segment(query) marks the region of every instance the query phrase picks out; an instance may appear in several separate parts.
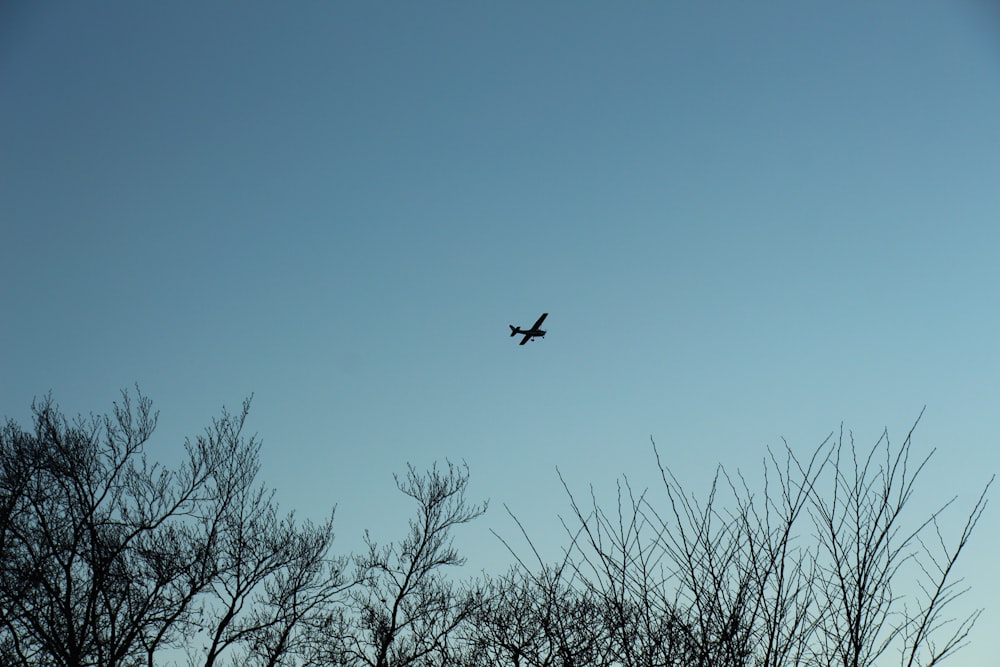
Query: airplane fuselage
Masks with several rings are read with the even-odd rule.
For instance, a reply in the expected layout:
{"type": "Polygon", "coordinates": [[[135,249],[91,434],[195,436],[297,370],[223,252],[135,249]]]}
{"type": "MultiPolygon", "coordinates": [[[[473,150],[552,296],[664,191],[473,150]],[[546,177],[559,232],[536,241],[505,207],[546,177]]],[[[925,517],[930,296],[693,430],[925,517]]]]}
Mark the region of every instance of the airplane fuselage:
{"type": "Polygon", "coordinates": [[[523,330],[518,327],[515,327],[513,333],[510,335],[527,335],[533,337],[544,337],[546,333],[544,330],[537,329],[529,330],[523,330]]]}

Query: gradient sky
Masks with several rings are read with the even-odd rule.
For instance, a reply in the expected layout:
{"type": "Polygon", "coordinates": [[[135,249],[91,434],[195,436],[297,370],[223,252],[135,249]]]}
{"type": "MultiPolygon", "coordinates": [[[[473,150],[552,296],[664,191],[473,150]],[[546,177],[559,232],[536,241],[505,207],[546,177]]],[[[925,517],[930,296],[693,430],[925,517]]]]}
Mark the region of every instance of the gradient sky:
{"type": "MultiPolygon", "coordinates": [[[[0,414],[26,422],[32,398],[50,391],[67,413],[106,412],[121,389],[138,383],[162,412],[151,454],[172,462],[214,414],[254,393],[250,428],[264,440],[262,475],[287,509],[318,519],[337,503],[338,548],[355,550],[365,527],[382,540],[401,536],[410,507],[394,488],[391,473],[449,458],[471,466],[471,498],[491,498],[490,513],[458,535],[474,571],[510,562],[490,528],[519,543],[504,503],[522,519],[544,551],[562,543],[557,516],[569,510],[555,467],[578,492],[610,493],[619,474],[655,486],[650,435],[680,477],[701,494],[717,463],[756,472],[769,444],[810,451],[842,423],[867,445],[886,427],[897,442],[927,405],[914,442],[919,454],[939,448],[914,507],[919,511],[957,494],[965,509],[1000,465],[1000,14],[974,1],[740,2],[704,3],[384,3],[4,2],[0,9],[0,414]],[[520,348],[508,335],[507,323],[526,325],[548,310],[547,339],[520,348]]],[[[1000,652],[1000,578],[996,573],[1000,510],[990,506],[959,570],[972,588],[965,605],[988,606],[967,649],[949,664],[985,666],[1000,652]]]]}

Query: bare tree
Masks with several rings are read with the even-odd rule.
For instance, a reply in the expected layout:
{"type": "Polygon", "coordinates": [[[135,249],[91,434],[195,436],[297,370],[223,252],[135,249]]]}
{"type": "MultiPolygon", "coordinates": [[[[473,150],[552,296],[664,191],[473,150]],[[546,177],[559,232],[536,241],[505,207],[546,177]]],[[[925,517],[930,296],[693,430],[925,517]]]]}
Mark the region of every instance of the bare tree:
{"type": "Polygon", "coordinates": [[[931,667],[961,648],[980,613],[976,611],[960,620],[946,618],[946,609],[964,592],[953,578],[954,565],[967,544],[986,504],[986,494],[993,480],[987,484],[970,511],[956,543],[949,547],[940,530],[940,519],[945,509],[955,501],[954,497],[921,522],[907,522],[904,513],[912,498],[917,480],[935,452],[911,462],[911,439],[915,423],[900,446],[893,449],[886,431],[868,451],[859,451],[850,433],[848,447],[842,433],[831,455],[835,474],[827,497],[814,488],[811,512],[822,555],[818,580],[820,603],[828,610],[821,622],[822,655],[830,662],[848,667],[870,667],[891,648],[899,652],[902,665],[931,667]],[[908,594],[899,583],[904,576],[913,592],[908,594]]]}
{"type": "Polygon", "coordinates": [[[766,454],[762,490],[720,466],[703,500],[688,492],[654,448],[663,494],[634,489],[627,478],[619,482],[616,506],[603,508],[591,487],[589,499],[580,502],[560,475],[572,511],[561,561],[546,563],[515,517],[536,559],[530,565],[509,548],[517,565],[501,577],[459,584],[447,576],[465,562],[453,545],[453,529],[482,515],[487,505],[467,501],[468,468],[451,464],[421,473],[410,466],[395,484],[418,505],[405,536],[382,546],[366,531],[366,552],[352,558],[331,556],[333,516],[318,525],[279,512],[272,490],[258,482],[260,442],[243,434],[250,401],[237,414],[223,412],[200,437],[185,442],[185,460],[173,471],[147,459],[144,448],[157,425],[149,399],[124,392],[111,415],[67,420],[49,398],[35,403],[32,430],[8,420],[0,429],[0,663],[17,667],[154,667],[168,649],[185,646],[192,666],[342,667],[787,667],[868,667],[897,655],[902,667],[932,667],[963,647],[980,612],[953,619],[951,609],[964,591],[955,567],[984,511],[990,479],[953,535],[945,518],[954,498],[923,518],[911,518],[916,482],[933,456],[913,458],[911,432],[895,447],[885,431],[872,448],[860,449],[842,429],[803,457],[789,447],[766,454]]]}
{"type": "Polygon", "coordinates": [[[233,572],[227,573],[226,584],[216,590],[211,624],[205,627],[210,635],[203,665],[216,664],[225,649],[235,648],[230,664],[257,667],[274,667],[302,660],[309,652],[310,631],[318,624],[322,625],[331,609],[342,603],[342,595],[354,583],[346,578],[346,559],[328,559],[326,555],[331,538],[329,521],[319,526],[308,524],[297,526],[287,519],[277,524],[266,539],[272,546],[272,557],[260,559],[260,551],[249,551],[247,562],[234,567],[241,570],[246,564],[246,579],[241,581],[233,572]]]}
{"type": "Polygon", "coordinates": [[[242,431],[250,406],[246,401],[240,414],[234,416],[224,411],[202,438],[207,442],[235,442],[233,453],[214,470],[208,482],[208,493],[196,521],[198,533],[206,546],[204,562],[211,565],[211,579],[200,600],[198,626],[207,636],[199,653],[189,648],[189,663],[213,667],[228,653],[231,663],[273,666],[300,650],[301,634],[314,615],[320,614],[354,583],[346,580],[347,558],[331,558],[333,515],[322,524],[297,524],[293,513],[280,517],[273,491],[258,482],[260,441],[255,438],[243,439],[242,431]]]}
{"type": "Polygon", "coordinates": [[[666,498],[657,501],[646,491],[635,493],[627,479],[619,483],[617,507],[607,513],[593,496],[585,508],[566,487],[577,528],[570,530],[574,570],[606,608],[609,644],[615,648],[616,665],[782,666],[839,664],[848,667],[869,667],[888,652],[899,653],[901,665],[931,667],[960,649],[980,612],[951,620],[946,609],[964,592],[955,578],[955,566],[985,508],[989,482],[977,498],[956,539],[949,543],[942,531],[943,513],[954,499],[915,524],[907,514],[917,478],[931,457],[911,463],[911,430],[900,447],[891,446],[886,432],[867,453],[830,436],[806,458],[799,458],[786,443],[783,457],[771,452],[764,465],[764,491],[755,494],[744,477],[720,467],[703,501],[689,493],[656,453],[666,498]],[[720,500],[720,492],[729,492],[730,501],[720,500]]]}
{"type": "Polygon", "coordinates": [[[241,437],[250,402],[236,416],[225,412],[202,436],[185,443],[186,460],[174,471],[149,461],[143,449],[155,430],[156,415],[148,398],[123,392],[111,415],[68,421],[49,398],[33,404],[34,428],[28,432],[9,420],[0,433],[0,657],[5,665],[49,665],[61,667],[154,665],[162,650],[188,644],[198,630],[210,630],[213,641],[206,659],[211,665],[226,647],[237,646],[258,663],[275,665],[295,648],[297,627],[341,589],[342,581],[327,553],[332,538],[331,523],[297,526],[291,516],[279,520],[270,492],[255,484],[259,444],[241,437]]]}
{"type": "Polygon", "coordinates": [[[189,448],[187,461],[173,473],[148,462],[141,450],[155,428],[156,416],[148,399],[139,394],[134,406],[130,395],[124,392],[112,415],[68,422],[49,398],[33,405],[34,431],[26,432],[10,421],[3,432],[4,459],[13,454],[24,458],[20,470],[4,469],[5,506],[12,510],[5,515],[3,567],[0,585],[6,639],[22,664],[49,664],[66,666],[105,665],[111,667],[135,661],[146,638],[156,635],[168,643],[182,631],[191,591],[205,584],[196,576],[195,552],[186,541],[181,520],[193,511],[214,463],[223,453],[189,448]]]}
{"type": "Polygon", "coordinates": [[[588,588],[574,585],[573,573],[560,564],[541,567],[538,572],[530,572],[522,567],[514,568],[503,577],[488,583],[482,607],[477,611],[467,637],[469,656],[466,663],[492,667],[568,667],[577,666],[598,667],[613,664],[609,630],[601,600],[588,588]]]}
{"type": "Polygon", "coordinates": [[[695,512],[687,497],[681,496],[681,504],[690,515],[685,516],[675,504],[674,512],[679,517],[690,521],[699,528],[690,534],[684,528],[672,533],[649,502],[646,491],[637,494],[625,478],[618,483],[616,507],[609,513],[600,506],[591,487],[588,507],[582,505],[563,480],[580,536],[572,539],[573,569],[604,608],[604,623],[614,663],[627,666],[729,664],[715,661],[719,655],[707,641],[719,625],[719,577],[705,576],[723,549],[729,558],[736,545],[729,541],[724,530],[719,536],[712,533],[705,511],[695,512]],[[675,585],[678,581],[687,584],[686,588],[675,585]]]}
{"type": "Polygon", "coordinates": [[[482,604],[476,608],[464,635],[465,655],[461,663],[483,667],[547,667],[553,663],[552,652],[546,641],[545,632],[539,620],[538,606],[546,597],[535,588],[535,582],[529,573],[515,568],[504,576],[484,583],[482,604]]]}
{"type": "Polygon", "coordinates": [[[398,489],[417,503],[417,516],[410,520],[408,534],[402,540],[381,546],[366,532],[367,553],[354,559],[362,585],[351,593],[351,614],[345,617],[338,632],[341,636],[330,644],[331,663],[336,659],[341,664],[377,667],[442,664],[448,659],[457,637],[456,629],[471,616],[479,602],[479,592],[457,586],[444,577],[444,568],[462,565],[465,561],[453,546],[452,529],[485,513],[486,504],[469,504],[465,495],[468,482],[468,469],[449,462],[444,470],[435,466],[422,475],[410,465],[404,478],[395,478],[398,489]]]}
{"type": "Polygon", "coordinates": [[[754,663],[767,667],[808,664],[807,657],[822,612],[817,607],[815,584],[817,580],[817,547],[800,539],[797,527],[812,498],[813,487],[829,461],[824,454],[829,438],[815,450],[807,461],[801,462],[783,440],[785,456],[784,462],[770,448],[763,469],[764,489],[759,497],[752,492],[744,477],[740,474],[738,490],[734,481],[726,477],[733,494],[735,509],[733,513],[739,530],[745,537],[746,548],[743,554],[751,588],[747,608],[747,623],[754,628],[756,647],[754,663]]]}

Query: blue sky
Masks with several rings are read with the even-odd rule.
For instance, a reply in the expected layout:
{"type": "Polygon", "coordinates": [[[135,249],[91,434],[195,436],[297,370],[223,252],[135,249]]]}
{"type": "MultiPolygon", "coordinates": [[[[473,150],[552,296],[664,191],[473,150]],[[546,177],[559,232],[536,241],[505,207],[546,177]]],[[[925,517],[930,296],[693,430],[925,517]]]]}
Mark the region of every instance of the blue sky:
{"type": "MultiPolygon", "coordinates": [[[[386,540],[401,533],[409,510],[390,474],[447,458],[469,462],[473,497],[490,497],[491,512],[459,537],[475,569],[507,561],[489,529],[515,536],[504,502],[553,550],[567,503],[554,469],[576,487],[611,490],[618,474],[653,485],[651,435],[681,478],[700,491],[718,463],[755,471],[769,443],[809,451],[843,422],[863,442],[873,442],[884,427],[900,439],[925,404],[916,450],[940,449],[922,487],[927,507],[958,492],[965,508],[1000,465],[1000,314],[1000,14],[972,1],[794,2],[759,3],[130,3],[4,3],[0,8],[0,292],[0,413],[24,421],[32,398],[50,391],[70,413],[107,410],[120,389],[137,382],[162,411],[153,453],[168,461],[221,409],[255,394],[251,428],[264,438],[264,476],[285,507],[318,518],[337,503],[339,544],[353,550],[364,527],[386,540]],[[528,324],[548,310],[547,339],[519,348],[507,335],[507,323],[528,324]]],[[[998,651],[1000,582],[994,573],[1000,514],[989,510],[962,566],[973,606],[991,606],[957,665],[981,665],[998,651]]]]}

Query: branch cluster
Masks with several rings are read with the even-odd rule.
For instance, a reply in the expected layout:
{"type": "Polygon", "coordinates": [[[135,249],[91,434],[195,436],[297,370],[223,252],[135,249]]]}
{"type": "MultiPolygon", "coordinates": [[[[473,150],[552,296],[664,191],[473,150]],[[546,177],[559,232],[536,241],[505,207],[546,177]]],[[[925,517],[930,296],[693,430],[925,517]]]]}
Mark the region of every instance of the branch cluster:
{"type": "Polygon", "coordinates": [[[332,556],[333,513],[320,525],[280,513],[272,491],[258,481],[260,442],[243,434],[251,402],[236,413],[223,412],[201,435],[185,442],[185,461],[172,470],[148,459],[145,450],[158,421],[150,400],[125,391],[110,415],[67,420],[50,398],[34,403],[31,429],[9,421],[0,428],[0,664],[16,667],[129,667],[177,664],[182,651],[189,666],[241,665],[252,667],[502,667],[781,667],[795,665],[868,667],[890,657],[906,667],[935,665],[963,647],[980,612],[956,619],[948,613],[963,590],[954,568],[986,506],[987,483],[955,536],[945,537],[944,505],[921,521],[908,518],[916,482],[931,457],[911,458],[911,433],[895,447],[886,433],[869,449],[858,448],[850,434],[832,435],[805,458],[788,447],[767,453],[761,491],[720,467],[703,500],[688,492],[653,447],[661,476],[661,494],[636,489],[624,478],[611,508],[599,503],[593,490],[583,502],[562,481],[571,505],[562,559],[547,564],[513,514],[534,556],[529,563],[509,547],[516,563],[505,575],[460,583],[447,575],[466,561],[453,544],[453,531],[483,515],[488,505],[468,501],[468,467],[449,463],[420,472],[411,466],[395,482],[416,508],[404,535],[385,543],[366,533],[363,554],[332,556]]]}
{"type": "Polygon", "coordinates": [[[955,619],[947,613],[964,590],[954,576],[955,565],[985,508],[988,482],[950,542],[943,534],[942,517],[954,498],[915,524],[905,512],[912,500],[916,482],[934,452],[914,463],[911,454],[912,428],[901,445],[892,445],[885,431],[872,448],[858,448],[851,434],[832,435],[804,459],[785,444],[779,454],[769,450],[763,469],[763,490],[755,494],[745,477],[719,468],[704,500],[691,494],[664,463],[654,442],[663,494],[635,490],[626,478],[618,483],[617,503],[609,510],[598,502],[593,489],[584,503],[565,484],[573,515],[565,525],[569,542],[562,562],[537,576],[520,560],[514,577],[526,598],[552,600],[541,607],[507,604],[493,615],[484,634],[506,656],[495,665],[576,665],[774,667],[790,665],[869,667],[887,658],[907,667],[936,665],[964,646],[980,611],[955,619]],[[540,619],[554,608],[585,636],[566,641],[546,633],[550,625],[540,619]],[[600,647],[581,658],[551,660],[548,654],[588,646],[600,647]],[[534,618],[512,640],[510,616],[534,618]]]}

